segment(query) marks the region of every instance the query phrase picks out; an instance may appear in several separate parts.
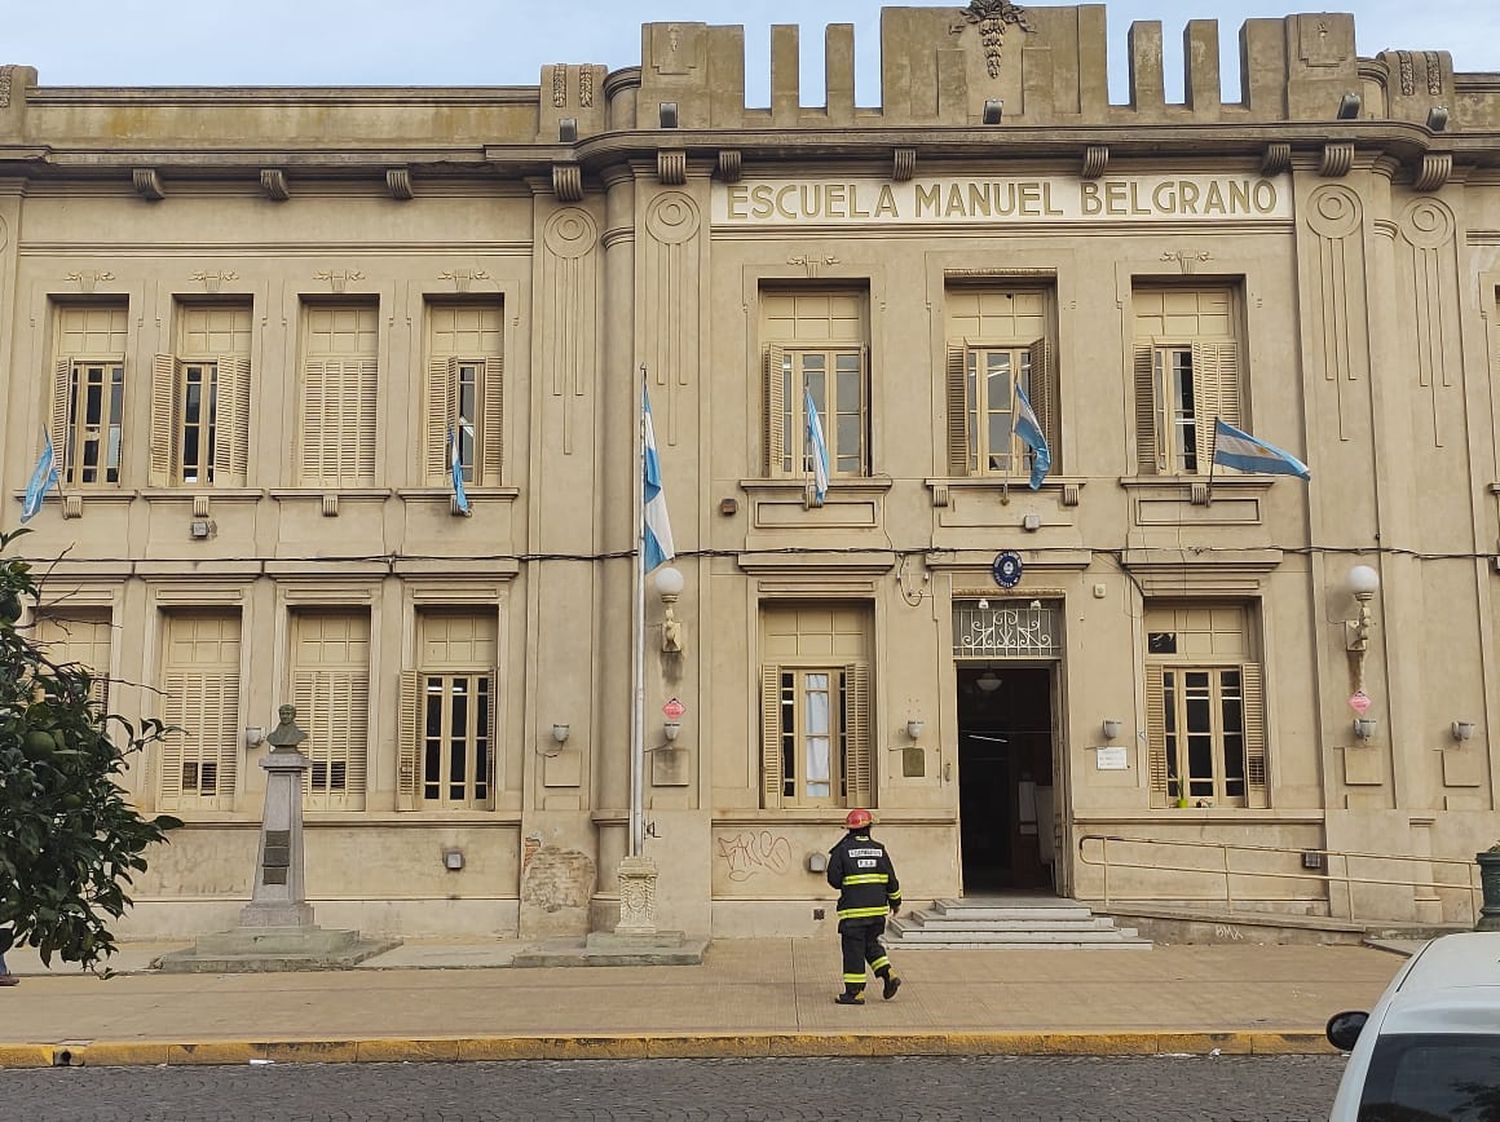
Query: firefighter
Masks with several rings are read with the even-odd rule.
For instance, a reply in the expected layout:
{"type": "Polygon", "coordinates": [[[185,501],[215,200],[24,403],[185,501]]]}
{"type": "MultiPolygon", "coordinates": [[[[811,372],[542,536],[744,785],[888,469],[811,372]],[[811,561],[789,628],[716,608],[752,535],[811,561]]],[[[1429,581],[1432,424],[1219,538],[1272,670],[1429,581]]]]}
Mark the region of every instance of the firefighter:
{"type": "Polygon", "coordinates": [[[864,1004],[867,962],[883,983],[882,997],[887,1001],[894,997],[902,981],[895,975],[880,939],[888,916],[900,910],[901,894],[898,880],[886,848],[870,836],[871,813],[864,809],[853,809],[846,817],[847,834],[831,851],[826,875],[829,884],[840,892],[837,909],[842,946],[844,991],[834,1001],[844,1005],[864,1004]]]}

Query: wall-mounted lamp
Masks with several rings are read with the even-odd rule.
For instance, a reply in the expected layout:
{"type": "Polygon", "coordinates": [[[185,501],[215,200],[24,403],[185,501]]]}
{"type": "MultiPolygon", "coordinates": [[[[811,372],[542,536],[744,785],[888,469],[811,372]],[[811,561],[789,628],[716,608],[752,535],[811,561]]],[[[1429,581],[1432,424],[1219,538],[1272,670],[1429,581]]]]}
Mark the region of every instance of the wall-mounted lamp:
{"type": "Polygon", "coordinates": [[[920,719],[914,718],[908,720],[906,724],[906,730],[909,737],[913,740],[919,740],[925,729],[925,722],[920,719]]]}
{"type": "Polygon", "coordinates": [[[443,850],[442,856],[444,868],[450,871],[461,871],[466,863],[463,850],[455,848],[448,848],[443,850]]]}
{"type": "Polygon", "coordinates": [[[1380,575],[1373,567],[1366,565],[1356,565],[1349,570],[1345,584],[1357,603],[1357,619],[1345,621],[1346,650],[1353,655],[1352,664],[1355,691],[1362,691],[1364,687],[1364,669],[1372,625],[1371,602],[1380,585],[1380,575]]]}
{"type": "Polygon", "coordinates": [[[657,569],[653,576],[656,587],[664,606],[664,613],[662,627],[662,651],[670,653],[678,653],[682,652],[681,637],[681,625],[675,616],[673,608],[685,585],[683,574],[673,566],[668,565],[657,569]]]}
{"type": "Polygon", "coordinates": [[[552,751],[542,750],[541,755],[550,758],[555,757],[560,754],[562,747],[568,740],[570,736],[570,725],[565,723],[556,723],[552,725],[551,738],[555,745],[552,751]]]}
{"type": "Polygon", "coordinates": [[[1102,722],[1102,731],[1103,735],[1106,740],[1114,740],[1120,735],[1122,728],[1122,722],[1117,719],[1104,719],[1102,722]]]}
{"type": "Polygon", "coordinates": [[[1373,738],[1378,727],[1378,722],[1375,718],[1360,717],[1353,720],[1353,729],[1356,737],[1361,740],[1369,740],[1373,738]]]}
{"type": "Polygon", "coordinates": [[[1454,741],[1463,742],[1472,739],[1475,728],[1475,722],[1454,720],[1451,725],[1451,734],[1454,741]]]}
{"type": "Polygon", "coordinates": [[[265,731],[264,727],[255,726],[244,728],[244,738],[246,746],[250,748],[255,748],[264,742],[265,738],[265,731]]]}
{"type": "Polygon", "coordinates": [[[984,103],[982,115],[982,124],[989,126],[1000,125],[1003,115],[1003,101],[999,99],[987,99],[984,103]]]}
{"type": "Polygon", "coordinates": [[[982,598],[978,601],[977,606],[978,610],[983,611],[988,611],[991,605],[987,598],[982,598]]]}
{"type": "Polygon", "coordinates": [[[676,741],[681,731],[681,724],[677,721],[666,721],[663,726],[664,735],[667,742],[671,743],[676,741]]]}
{"type": "Polygon", "coordinates": [[[1341,120],[1348,120],[1358,118],[1361,108],[1361,96],[1357,93],[1344,93],[1341,98],[1337,110],[1337,117],[1341,120]]]}
{"type": "Polygon", "coordinates": [[[992,669],[986,669],[976,681],[977,688],[986,693],[991,693],[998,689],[1002,682],[1001,676],[992,669]]]}

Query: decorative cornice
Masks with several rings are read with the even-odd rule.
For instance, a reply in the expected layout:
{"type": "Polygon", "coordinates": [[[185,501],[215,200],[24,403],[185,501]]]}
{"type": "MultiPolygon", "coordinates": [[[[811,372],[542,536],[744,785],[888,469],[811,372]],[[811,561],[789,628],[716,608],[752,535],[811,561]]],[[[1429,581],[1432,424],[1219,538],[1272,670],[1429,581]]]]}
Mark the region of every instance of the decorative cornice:
{"type": "Polygon", "coordinates": [[[1413,188],[1419,192],[1432,192],[1441,189],[1448,181],[1453,169],[1453,157],[1451,153],[1429,153],[1423,156],[1413,183],[1413,188]]]}
{"type": "Polygon", "coordinates": [[[657,178],[665,186],[681,186],[686,183],[687,169],[687,153],[681,149],[662,149],[657,152],[657,178]]]}
{"type": "Polygon", "coordinates": [[[393,199],[404,201],[414,198],[409,168],[401,168],[391,168],[386,171],[386,180],[387,190],[393,199]]]}
{"type": "Polygon", "coordinates": [[[718,153],[717,169],[719,178],[723,181],[729,183],[734,183],[739,181],[742,175],[742,152],[738,149],[721,149],[718,153]]]}
{"type": "Polygon", "coordinates": [[[1323,177],[1338,178],[1347,175],[1352,167],[1356,148],[1352,141],[1327,142],[1323,147],[1318,174],[1323,177]]]}
{"type": "Polygon", "coordinates": [[[917,156],[916,148],[909,147],[899,147],[894,150],[892,178],[898,182],[905,182],[914,178],[917,156]]]}
{"type": "Polygon", "coordinates": [[[1109,148],[1105,145],[1091,145],[1086,147],[1080,172],[1081,178],[1088,180],[1100,178],[1104,174],[1109,162],[1109,148]]]}
{"type": "Polygon", "coordinates": [[[135,168],[132,172],[133,188],[145,199],[152,201],[158,201],[164,198],[164,191],[159,174],[155,168],[135,168]]]}
{"type": "Polygon", "coordinates": [[[260,183],[263,191],[268,199],[279,202],[289,199],[289,191],[284,170],[277,168],[265,168],[260,170],[260,183]]]}
{"type": "Polygon", "coordinates": [[[552,167],[552,187],[554,195],[562,202],[579,202],[583,200],[582,169],[578,163],[555,163],[552,167]]]}
{"type": "Polygon", "coordinates": [[[1292,164],[1292,149],[1290,143],[1282,141],[1269,143],[1264,152],[1262,162],[1262,174],[1269,178],[1290,172],[1292,164]]]}

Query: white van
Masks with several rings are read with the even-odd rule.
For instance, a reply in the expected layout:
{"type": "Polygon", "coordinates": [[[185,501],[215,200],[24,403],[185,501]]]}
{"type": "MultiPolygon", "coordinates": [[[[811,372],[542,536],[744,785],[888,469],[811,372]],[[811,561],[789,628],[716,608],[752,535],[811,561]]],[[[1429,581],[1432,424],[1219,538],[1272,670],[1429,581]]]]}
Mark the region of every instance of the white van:
{"type": "Polygon", "coordinates": [[[1371,1013],[1345,1012],[1330,1018],[1326,1034],[1335,1047],[1352,1052],[1330,1116],[1330,1122],[1494,1122],[1500,1118],[1500,932],[1450,934],[1425,944],[1398,973],[1371,1013]]]}

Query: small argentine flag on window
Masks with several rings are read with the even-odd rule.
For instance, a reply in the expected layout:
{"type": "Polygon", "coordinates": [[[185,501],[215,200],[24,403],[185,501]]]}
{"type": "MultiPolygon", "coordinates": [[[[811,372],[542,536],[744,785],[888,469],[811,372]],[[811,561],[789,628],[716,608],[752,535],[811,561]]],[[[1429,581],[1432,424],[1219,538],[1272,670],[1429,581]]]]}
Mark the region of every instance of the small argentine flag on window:
{"type": "Polygon", "coordinates": [[[1310,480],[1310,469],[1294,456],[1220,420],[1216,420],[1213,460],[1215,464],[1253,473],[1294,475],[1304,480],[1310,480]]]}
{"type": "Polygon", "coordinates": [[[805,407],[807,430],[807,437],[810,448],[814,490],[817,505],[822,506],[829,485],[829,462],[828,451],[818,411],[810,389],[805,387],[805,407]]]}
{"type": "Polygon", "coordinates": [[[56,463],[54,447],[49,433],[46,433],[43,451],[28,483],[24,497],[20,519],[23,525],[41,510],[47,491],[58,483],[59,475],[56,463]]]}
{"type": "Polygon", "coordinates": [[[644,445],[643,514],[643,569],[647,573],[673,559],[675,552],[661,478],[659,461],[648,390],[643,386],[644,445]]]}
{"type": "Polygon", "coordinates": [[[450,468],[454,508],[466,517],[471,515],[471,505],[466,493],[464,478],[464,469],[461,458],[460,448],[462,417],[458,425],[449,425],[450,468]]]}
{"type": "Polygon", "coordinates": [[[1015,435],[1033,451],[1029,488],[1035,491],[1040,488],[1051,467],[1050,450],[1032,406],[1023,388],[1017,381],[1016,390],[1018,408],[1014,427],[1015,435]]]}

